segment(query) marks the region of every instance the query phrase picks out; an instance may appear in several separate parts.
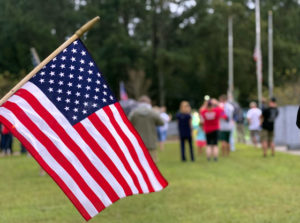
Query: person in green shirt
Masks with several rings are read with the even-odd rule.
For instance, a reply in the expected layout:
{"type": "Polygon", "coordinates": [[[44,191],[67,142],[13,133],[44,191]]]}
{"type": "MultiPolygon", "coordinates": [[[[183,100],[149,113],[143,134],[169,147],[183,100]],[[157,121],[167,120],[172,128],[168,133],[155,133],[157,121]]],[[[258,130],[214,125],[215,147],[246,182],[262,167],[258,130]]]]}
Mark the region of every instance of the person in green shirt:
{"type": "Polygon", "coordinates": [[[152,108],[151,103],[151,99],[147,96],[141,96],[138,101],[139,102],[137,107],[129,114],[129,119],[137,131],[140,135],[154,162],[157,162],[157,134],[156,127],[164,125],[164,123],[160,116],[158,112],[155,112],[152,108]]]}

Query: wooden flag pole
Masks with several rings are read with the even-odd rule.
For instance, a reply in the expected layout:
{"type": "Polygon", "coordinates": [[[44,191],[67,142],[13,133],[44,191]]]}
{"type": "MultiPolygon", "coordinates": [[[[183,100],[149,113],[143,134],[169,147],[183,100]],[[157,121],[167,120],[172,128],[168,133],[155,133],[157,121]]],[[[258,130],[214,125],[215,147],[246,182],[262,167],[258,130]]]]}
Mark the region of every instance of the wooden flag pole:
{"type": "Polygon", "coordinates": [[[86,32],[97,22],[101,19],[100,18],[99,15],[88,22],[76,31],[74,35],[73,35],[66,41],[53,52],[37,66],[28,74],[17,84],[0,100],[0,106],[5,102],[19,89],[29,80],[38,72],[48,63],[70,44],[74,41],[79,38],[86,32]]]}

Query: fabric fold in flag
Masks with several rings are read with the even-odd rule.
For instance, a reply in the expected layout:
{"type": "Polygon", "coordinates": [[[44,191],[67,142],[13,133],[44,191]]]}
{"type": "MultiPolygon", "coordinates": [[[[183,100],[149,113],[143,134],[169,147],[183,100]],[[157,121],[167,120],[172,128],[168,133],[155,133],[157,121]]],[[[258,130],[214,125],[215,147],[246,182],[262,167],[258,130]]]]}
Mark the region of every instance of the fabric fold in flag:
{"type": "Polygon", "coordinates": [[[61,188],[81,214],[87,221],[101,211],[121,198],[132,195],[159,191],[166,187],[168,183],[161,174],[151,158],[145,146],[137,132],[128,120],[120,105],[91,56],[81,41],[77,39],[67,47],[46,65],[0,107],[0,121],[7,126],[45,170],[61,188]]]}

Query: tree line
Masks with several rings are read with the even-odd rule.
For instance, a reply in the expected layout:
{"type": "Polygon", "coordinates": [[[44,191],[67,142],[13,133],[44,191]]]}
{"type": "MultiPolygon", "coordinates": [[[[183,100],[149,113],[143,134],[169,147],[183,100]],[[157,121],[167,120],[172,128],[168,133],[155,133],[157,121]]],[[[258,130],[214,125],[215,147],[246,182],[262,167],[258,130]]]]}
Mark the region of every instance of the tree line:
{"type": "MultiPolygon", "coordinates": [[[[2,95],[33,68],[30,52],[30,48],[34,47],[42,59],[46,57],[78,28],[90,19],[98,15],[101,17],[100,23],[82,37],[95,60],[116,94],[119,92],[119,82],[124,81],[130,96],[136,98],[142,94],[148,94],[157,105],[167,105],[171,110],[176,110],[181,99],[190,101],[193,107],[198,107],[203,100],[203,96],[207,94],[213,97],[226,93],[228,86],[228,31],[227,22],[228,16],[233,15],[234,61],[234,92],[236,100],[244,106],[251,100],[256,100],[256,83],[255,64],[253,57],[255,42],[255,17],[254,2],[250,0],[147,0],[143,1],[135,0],[49,0],[45,1],[27,0],[1,0],[0,5],[0,24],[1,28],[0,39],[0,94],[2,95]]],[[[268,62],[267,53],[267,18],[269,9],[273,11],[274,35],[273,39],[274,49],[274,78],[277,93],[298,81],[300,67],[300,29],[298,28],[300,20],[300,6],[297,0],[261,0],[261,18],[263,65],[263,86],[267,89],[267,66],[268,62]]]]}

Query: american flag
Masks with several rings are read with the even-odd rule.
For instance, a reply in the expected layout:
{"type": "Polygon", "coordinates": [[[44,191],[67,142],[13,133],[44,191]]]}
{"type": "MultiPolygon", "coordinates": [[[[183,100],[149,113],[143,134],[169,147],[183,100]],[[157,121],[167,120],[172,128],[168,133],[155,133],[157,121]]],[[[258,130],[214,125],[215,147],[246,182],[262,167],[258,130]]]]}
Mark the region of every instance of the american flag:
{"type": "Polygon", "coordinates": [[[85,219],[88,220],[105,208],[121,198],[134,194],[140,194],[158,191],[167,186],[167,182],[156,167],[139,135],[128,120],[106,81],[82,42],[78,39],[69,45],[25,84],[0,107],[0,121],[6,125],[61,188],[85,219]]]}
{"type": "Polygon", "coordinates": [[[126,92],[125,85],[124,87],[124,83],[122,80],[120,83],[120,100],[124,100],[124,101],[128,100],[128,96],[126,92]]]}

